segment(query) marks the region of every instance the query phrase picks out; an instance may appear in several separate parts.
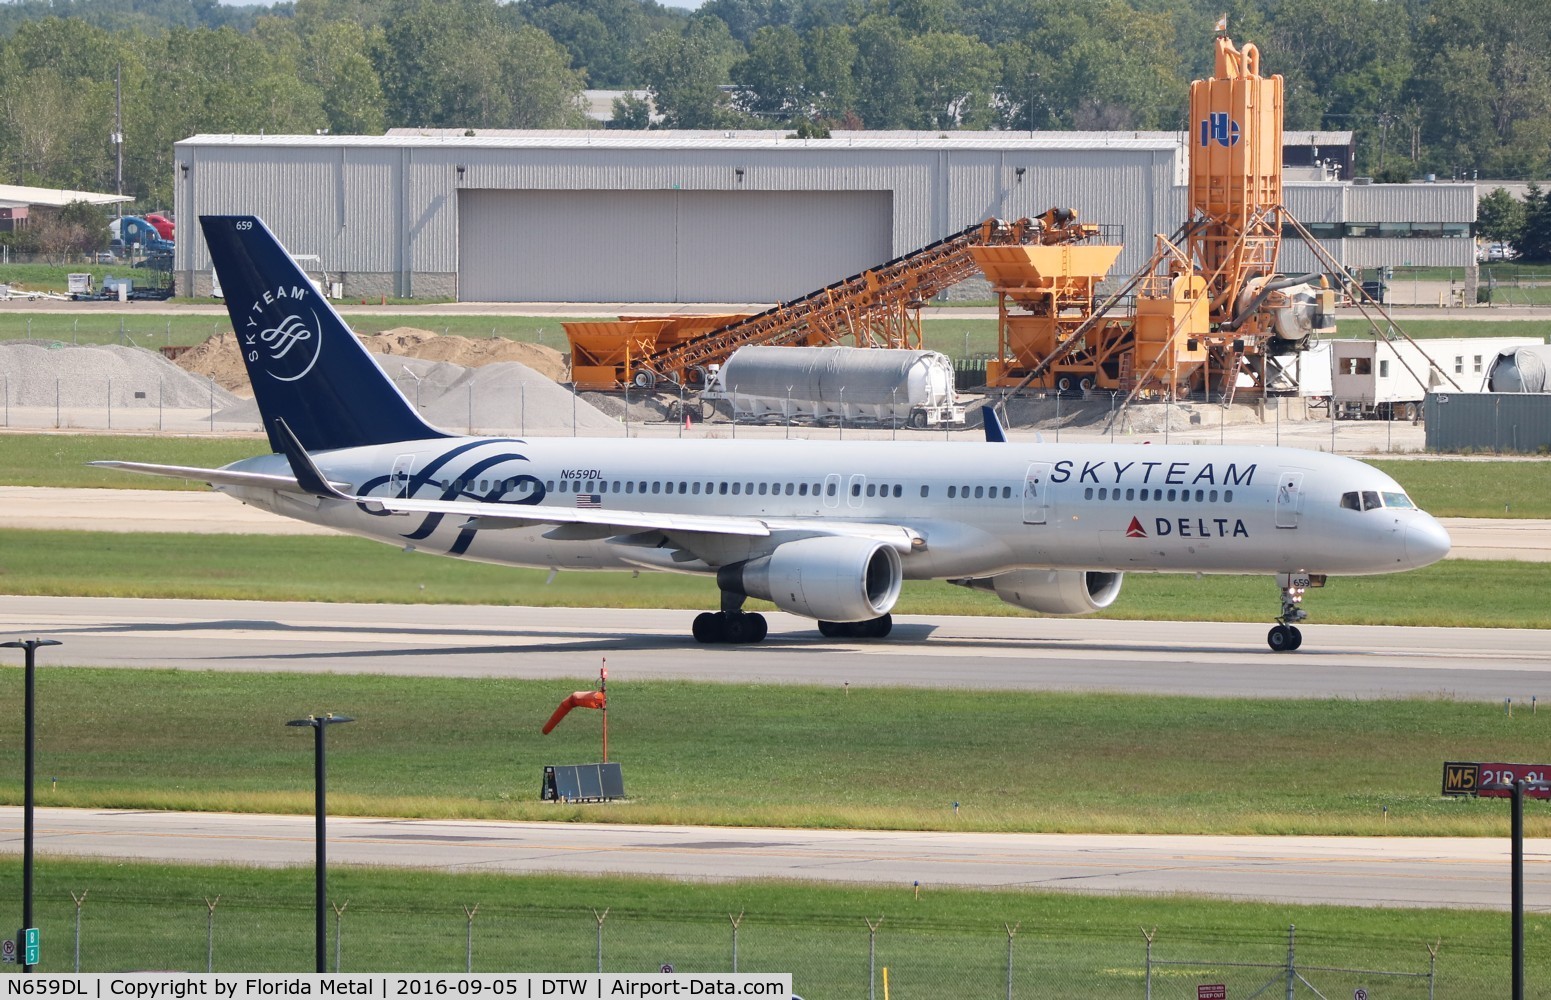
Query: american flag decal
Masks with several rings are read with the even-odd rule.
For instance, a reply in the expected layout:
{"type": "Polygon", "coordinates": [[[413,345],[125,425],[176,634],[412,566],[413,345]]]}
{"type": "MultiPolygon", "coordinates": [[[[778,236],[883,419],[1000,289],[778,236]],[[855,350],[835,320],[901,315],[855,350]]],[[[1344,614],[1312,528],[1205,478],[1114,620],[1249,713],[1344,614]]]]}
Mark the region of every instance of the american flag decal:
{"type": "Polygon", "coordinates": [[[575,498],[575,504],[577,508],[601,508],[601,496],[598,494],[577,494],[575,498]]]}

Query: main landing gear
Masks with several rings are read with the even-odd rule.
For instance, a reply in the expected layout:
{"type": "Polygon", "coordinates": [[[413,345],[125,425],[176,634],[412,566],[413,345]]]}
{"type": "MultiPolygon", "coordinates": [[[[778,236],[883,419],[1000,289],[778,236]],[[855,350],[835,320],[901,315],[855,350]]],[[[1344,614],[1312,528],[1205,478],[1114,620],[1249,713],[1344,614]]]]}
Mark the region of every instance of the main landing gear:
{"type": "Polygon", "coordinates": [[[1296,651],[1302,645],[1302,634],[1294,623],[1305,619],[1308,613],[1301,608],[1301,602],[1309,579],[1306,575],[1280,574],[1278,578],[1281,589],[1281,615],[1267,636],[1268,645],[1273,652],[1296,651]]]}
{"type": "Polygon", "coordinates": [[[694,638],[701,643],[746,644],[759,642],[765,639],[768,629],[767,621],[762,614],[737,611],[703,612],[695,618],[692,629],[694,638]]]}
{"type": "Polygon", "coordinates": [[[722,610],[718,612],[703,612],[694,619],[692,633],[697,642],[708,644],[749,644],[761,642],[767,637],[768,625],[763,615],[741,610],[748,595],[734,591],[722,590],[721,595],[722,610]]]}

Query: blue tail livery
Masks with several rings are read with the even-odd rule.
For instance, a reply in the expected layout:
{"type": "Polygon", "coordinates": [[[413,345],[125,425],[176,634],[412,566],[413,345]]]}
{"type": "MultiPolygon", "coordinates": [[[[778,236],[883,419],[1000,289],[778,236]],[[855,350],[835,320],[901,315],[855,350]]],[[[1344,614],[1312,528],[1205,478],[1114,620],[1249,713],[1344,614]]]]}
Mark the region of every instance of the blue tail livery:
{"type": "Polygon", "coordinates": [[[286,444],[277,434],[275,420],[282,419],[305,450],[317,451],[447,437],[425,423],[262,221],[254,216],[200,216],[200,221],[273,452],[284,453],[286,444]]]}

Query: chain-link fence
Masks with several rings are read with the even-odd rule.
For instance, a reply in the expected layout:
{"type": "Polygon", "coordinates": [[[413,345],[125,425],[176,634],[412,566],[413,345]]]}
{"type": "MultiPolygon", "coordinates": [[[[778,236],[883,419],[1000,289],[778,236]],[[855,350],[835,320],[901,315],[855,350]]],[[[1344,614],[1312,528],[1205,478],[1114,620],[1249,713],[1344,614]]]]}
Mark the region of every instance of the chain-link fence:
{"type": "MultiPolygon", "coordinates": [[[[1272,929],[1224,940],[1191,928],[1084,927],[1080,932],[1051,933],[1021,922],[990,922],[978,928],[934,927],[927,919],[837,915],[821,923],[797,923],[757,912],[658,915],[625,909],[468,903],[448,912],[376,908],[336,899],[328,915],[327,963],[332,972],[651,972],[671,965],[675,972],[792,972],[795,991],[806,997],[883,998],[886,973],[890,998],[936,997],[987,998],[1085,997],[1100,1000],[1192,1000],[1200,987],[1222,986],[1225,1000],[1257,997],[1365,997],[1416,1000],[1497,995],[1508,961],[1468,961],[1433,942],[1349,943],[1336,935],[1272,929]]],[[[152,969],[194,972],[300,972],[314,968],[311,905],[283,905],[212,896],[172,900],[88,890],[36,903],[37,922],[51,942],[37,971],[94,973],[152,969]]]]}

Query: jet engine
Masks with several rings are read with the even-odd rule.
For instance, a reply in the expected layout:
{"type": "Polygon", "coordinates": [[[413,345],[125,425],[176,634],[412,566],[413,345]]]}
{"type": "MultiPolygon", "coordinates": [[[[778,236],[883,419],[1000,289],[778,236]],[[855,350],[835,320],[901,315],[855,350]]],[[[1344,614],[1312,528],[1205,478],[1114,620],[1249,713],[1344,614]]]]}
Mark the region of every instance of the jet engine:
{"type": "Polygon", "coordinates": [[[988,578],[961,579],[949,580],[952,584],[995,593],[1004,602],[1048,615],[1077,615],[1090,613],[1108,607],[1120,595],[1123,573],[1076,570],[1019,570],[988,578]]]}
{"type": "Polygon", "coordinates": [[[769,556],[722,568],[717,575],[720,588],[768,600],[784,611],[822,621],[837,622],[869,621],[889,613],[901,594],[902,566],[898,552],[891,546],[867,539],[840,537],[812,537],[779,544],[769,556]]]}

